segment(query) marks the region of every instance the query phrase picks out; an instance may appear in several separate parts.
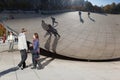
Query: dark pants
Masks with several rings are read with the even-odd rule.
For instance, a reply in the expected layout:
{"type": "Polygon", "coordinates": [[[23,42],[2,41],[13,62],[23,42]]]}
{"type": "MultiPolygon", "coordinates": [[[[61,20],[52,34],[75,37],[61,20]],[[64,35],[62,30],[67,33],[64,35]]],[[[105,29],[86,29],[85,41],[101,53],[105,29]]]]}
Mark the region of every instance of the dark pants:
{"type": "Polygon", "coordinates": [[[33,66],[36,67],[37,67],[38,64],[38,67],[41,67],[41,62],[40,64],[38,57],[39,59],[39,53],[32,51],[32,58],[33,66]]]}
{"type": "Polygon", "coordinates": [[[24,69],[26,67],[26,63],[25,62],[27,58],[27,53],[25,49],[24,50],[20,50],[21,56],[21,60],[19,64],[18,65],[20,68],[22,66],[24,69]]]}

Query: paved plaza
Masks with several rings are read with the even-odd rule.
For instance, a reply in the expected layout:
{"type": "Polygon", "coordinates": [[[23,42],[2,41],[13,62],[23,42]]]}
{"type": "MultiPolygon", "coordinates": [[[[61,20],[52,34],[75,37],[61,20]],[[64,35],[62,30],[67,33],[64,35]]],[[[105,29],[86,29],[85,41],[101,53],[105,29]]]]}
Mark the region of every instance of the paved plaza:
{"type": "MultiPolygon", "coordinates": [[[[80,59],[102,60],[106,60],[120,57],[120,25],[119,20],[120,22],[120,16],[118,15],[107,15],[92,13],[90,17],[88,17],[86,12],[82,12],[82,16],[80,17],[77,12],[70,12],[66,13],[53,15],[45,15],[47,16],[42,15],[30,14],[32,15],[19,14],[15,15],[15,19],[3,22],[11,28],[18,32],[20,32],[21,28],[25,27],[28,30],[27,35],[27,39],[32,42],[32,36],[34,32],[38,32],[40,37],[40,47],[45,50],[52,52],[53,52],[53,49],[56,50],[57,54],[80,59]],[[50,17],[52,16],[56,18],[56,21],[60,22],[59,23],[55,28],[61,36],[60,39],[56,38],[53,34],[51,37],[46,34],[46,31],[42,29],[41,24],[41,20],[45,20],[46,23],[51,24],[51,20],[50,17]]],[[[44,68],[39,70],[35,69],[31,69],[32,65],[31,53],[28,53],[28,57],[26,62],[28,66],[28,67],[22,70],[16,68],[17,65],[20,61],[20,53],[17,49],[17,43],[15,43],[14,51],[12,52],[8,52],[8,47],[9,47],[7,43],[3,44],[2,45],[0,41],[0,80],[120,80],[120,60],[108,61],[96,61],[98,62],[92,61],[93,62],[87,61],[78,60],[68,59],[70,60],[64,59],[66,58],[61,59],[55,56],[51,57],[49,56],[41,55],[40,60],[39,60],[44,68]]],[[[50,56],[53,53],[49,53],[50,56]]],[[[44,54],[43,51],[42,54],[44,54]]]]}
{"type": "Polygon", "coordinates": [[[17,51],[12,52],[8,52],[6,51],[0,52],[0,80],[120,80],[120,75],[119,77],[120,71],[120,61],[118,60],[119,61],[102,62],[93,62],[79,61],[65,60],[54,58],[54,59],[50,57],[42,56],[41,57],[41,62],[44,68],[40,70],[34,69],[36,70],[32,70],[31,67],[32,67],[31,64],[32,63],[31,59],[31,55],[30,53],[28,54],[27,65],[30,67],[23,69],[25,70],[18,70],[15,68],[18,63],[19,63],[20,59],[20,55],[19,51],[15,50],[17,51]]]}

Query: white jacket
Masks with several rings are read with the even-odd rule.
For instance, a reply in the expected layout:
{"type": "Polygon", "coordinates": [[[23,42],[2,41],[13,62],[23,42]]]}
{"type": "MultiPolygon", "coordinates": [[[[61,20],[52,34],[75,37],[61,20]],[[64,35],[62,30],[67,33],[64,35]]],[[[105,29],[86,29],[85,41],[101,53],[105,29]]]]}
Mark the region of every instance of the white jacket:
{"type": "Polygon", "coordinates": [[[26,37],[24,33],[20,33],[18,37],[18,49],[21,50],[26,49],[27,50],[28,49],[27,44],[26,37]]]}
{"type": "Polygon", "coordinates": [[[10,42],[12,42],[16,39],[15,38],[13,35],[8,35],[7,39],[9,43],[10,42]]]}

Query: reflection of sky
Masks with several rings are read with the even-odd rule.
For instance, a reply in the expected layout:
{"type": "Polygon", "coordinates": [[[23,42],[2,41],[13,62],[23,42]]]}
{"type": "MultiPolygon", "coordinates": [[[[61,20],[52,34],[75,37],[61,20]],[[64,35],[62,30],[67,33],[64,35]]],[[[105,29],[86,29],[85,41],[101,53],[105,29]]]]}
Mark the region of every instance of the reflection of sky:
{"type": "Polygon", "coordinates": [[[120,3],[120,0],[87,0],[89,1],[94,5],[98,5],[99,6],[103,5],[103,6],[107,4],[110,4],[114,2],[116,3],[120,3]]]}

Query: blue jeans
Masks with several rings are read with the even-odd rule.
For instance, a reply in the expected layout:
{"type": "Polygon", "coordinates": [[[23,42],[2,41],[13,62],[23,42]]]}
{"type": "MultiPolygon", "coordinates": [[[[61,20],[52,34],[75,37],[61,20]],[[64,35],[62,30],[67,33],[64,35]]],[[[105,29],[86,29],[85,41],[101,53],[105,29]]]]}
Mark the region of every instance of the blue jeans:
{"type": "Polygon", "coordinates": [[[32,58],[33,66],[36,67],[38,63],[39,66],[38,60],[37,60],[39,57],[39,53],[34,51],[34,50],[30,53],[32,53],[32,58]]]}

